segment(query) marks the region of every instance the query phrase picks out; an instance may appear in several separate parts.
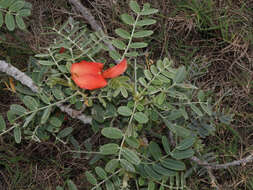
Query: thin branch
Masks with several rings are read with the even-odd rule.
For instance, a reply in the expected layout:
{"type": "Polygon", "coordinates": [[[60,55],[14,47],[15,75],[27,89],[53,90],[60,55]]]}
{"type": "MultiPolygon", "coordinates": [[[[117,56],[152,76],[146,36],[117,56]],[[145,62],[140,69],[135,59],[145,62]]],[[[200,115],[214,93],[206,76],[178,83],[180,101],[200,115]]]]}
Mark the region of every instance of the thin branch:
{"type": "MultiPolygon", "coordinates": [[[[31,78],[21,71],[15,67],[10,64],[6,63],[8,62],[2,61],[0,59],[0,72],[3,72],[14,78],[19,81],[23,84],[30,88],[34,93],[39,93],[39,89],[36,85],[31,78]]],[[[79,119],[81,121],[85,124],[91,124],[92,119],[91,118],[90,116],[87,116],[81,113],[80,111],[74,110],[62,104],[57,104],[61,111],[67,113],[70,117],[79,119]]]]}
{"type": "Polygon", "coordinates": [[[201,160],[200,159],[196,157],[192,157],[191,160],[197,163],[202,166],[207,166],[211,168],[212,169],[225,169],[232,166],[235,166],[248,163],[248,162],[252,162],[253,160],[253,154],[250,155],[245,158],[231,162],[223,164],[211,164],[201,160]]]}
{"type": "MultiPolygon", "coordinates": [[[[104,35],[106,34],[104,33],[102,28],[101,27],[97,22],[93,16],[90,12],[88,8],[84,7],[79,0],[69,0],[70,3],[73,4],[77,11],[79,11],[81,15],[82,15],[84,19],[88,21],[91,26],[91,28],[95,31],[102,33],[104,35]]],[[[104,39],[104,43],[108,46],[109,50],[114,51],[115,51],[115,48],[113,47],[111,43],[110,43],[105,40],[104,39]]]]}

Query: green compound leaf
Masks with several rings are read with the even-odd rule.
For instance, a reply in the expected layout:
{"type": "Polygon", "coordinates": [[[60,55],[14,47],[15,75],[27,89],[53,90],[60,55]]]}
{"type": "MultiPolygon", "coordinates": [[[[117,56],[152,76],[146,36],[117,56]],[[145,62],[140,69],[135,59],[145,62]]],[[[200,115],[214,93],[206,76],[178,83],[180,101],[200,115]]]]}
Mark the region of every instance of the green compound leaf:
{"type": "Polygon", "coordinates": [[[209,105],[203,104],[205,103],[200,103],[201,108],[210,116],[212,115],[212,107],[209,105]]]}
{"type": "Polygon", "coordinates": [[[146,190],[155,190],[155,183],[153,181],[149,181],[148,185],[148,189],[146,190]]]}
{"type": "Polygon", "coordinates": [[[15,114],[20,116],[26,113],[27,111],[24,107],[16,104],[12,104],[10,107],[10,110],[15,114]]]}
{"type": "Polygon", "coordinates": [[[31,14],[31,10],[29,9],[21,9],[20,12],[19,10],[17,14],[23,17],[30,16],[31,14]]]}
{"type": "Polygon", "coordinates": [[[144,165],[144,170],[147,174],[147,175],[153,179],[159,180],[163,177],[161,175],[154,171],[152,167],[148,165],[144,165]]]}
{"type": "Polygon", "coordinates": [[[6,124],[4,119],[2,115],[0,115],[0,132],[5,130],[6,128],[6,124]]]}
{"type": "Polygon", "coordinates": [[[33,112],[30,116],[26,117],[25,121],[22,127],[22,128],[26,128],[31,121],[32,121],[35,116],[37,112],[33,112]]]}
{"type": "Polygon", "coordinates": [[[204,116],[203,115],[202,111],[196,106],[193,104],[190,105],[190,106],[193,111],[200,117],[204,116]]]}
{"type": "Polygon", "coordinates": [[[61,127],[63,121],[61,121],[63,120],[58,117],[53,116],[52,118],[51,116],[49,123],[50,121],[51,126],[52,124],[53,126],[58,128],[61,127]]]}
{"type": "Polygon", "coordinates": [[[141,145],[140,144],[139,142],[135,137],[131,136],[132,137],[127,137],[126,140],[126,142],[130,147],[137,148],[141,145]]]}
{"type": "Polygon", "coordinates": [[[125,50],[127,46],[126,45],[123,41],[115,39],[115,40],[112,41],[112,44],[117,48],[121,50],[125,50]]]}
{"type": "Polygon", "coordinates": [[[170,145],[166,136],[162,136],[162,144],[164,149],[167,154],[170,154],[170,145]]]}
{"type": "Polygon", "coordinates": [[[133,11],[138,14],[141,10],[140,11],[140,7],[136,1],[132,0],[131,0],[129,4],[130,7],[132,11],[133,11]]]}
{"type": "Polygon", "coordinates": [[[137,154],[133,151],[127,148],[122,148],[122,154],[126,160],[127,160],[133,164],[138,165],[141,161],[137,154]]]}
{"type": "Polygon", "coordinates": [[[16,0],[1,0],[0,3],[0,8],[7,8],[12,5],[12,3],[16,0]]]}
{"type": "Polygon", "coordinates": [[[171,156],[176,159],[179,160],[189,158],[193,156],[194,155],[194,151],[191,149],[186,149],[188,150],[179,151],[181,150],[176,150],[172,152],[171,151],[171,156]]]}
{"type": "Polygon", "coordinates": [[[73,182],[72,180],[67,180],[68,189],[71,190],[78,190],[76,186],[73,182]]]}
{"type": "Polygon", "coordinates": [[[51,66],[56,64],[52,61],[49,61],[39,60],[38,63],[45,66],[51,66]]]}
{"type": "Polygon", "coordinates": [[[35,110],[38,109],[38,103],[37,102],[33,97],[29,96],[25,96],[23,99],[23,102],[27,108],[31,110],[35,110]]]}
{"type": "Polygon", "coordinates": [[[10,6],[9,9],[10,11],[15,12],[16,12],[23,8],[25,4],[25,1],[20,1],[22,0],[18,1],[17,1],[10,6]]]}
{"type": "Polygon", "coordinates": [[[14,16],[9,12],[7,12],[5,16],[5,22],[6,26],[9,31],[13,31],[15,28],[15,23],[14,16]]]}
{"type": "Polygon", "coordinates": [[[162,175],[165,176],[175,176],[176,175],[176,171],[171,170],[166,168],[162,166],[160,166],[162,165],[157,163],[153,165],[153,170],[157,172],[157,173],[162,175]]]}
{"type": "Polygon", "coordinates": [[[140,15],[149,15],[154,14],[158,12],[158,9],[148,8],[150,9],[146,9],[140,12],[140,15]]]}
{"type": "Polygon", "coordinates": [[[72,133],[73,129],[72,127],[68,127],[62,130],[57,134],[57,138],[62,138],[66,137],[72,133]]]}
{"type": "Polygon", "coordinates": [[[57,190],[64,190],[61,186],[57,186],[56,189],[57,190]]]}
{"type": "Polygon", "coordinates": [[[119,114],[125,116],[130,116],[132,114],[132,110],[126,106],[120,106],[117,111],[118,111],[119,114]]]}
{"type": "Polygon", "coordinates": [[[16,143],[20,143],[21,141],[21,131],[20,127],[16,126],[18,127],[15,127],[13,133],[14,131],[14,138],[16,143]]]}
{"type": "Polygon", "coordinates": [[[16,14],[16,18],[15,16],[17,25],[21,30],[23,30],[27,27],[26,26],[22,17],[23,16],[17,15],[16,14]]]}
{"type": "Polygon", "coordinates": [[[4,21],[3,20],[3,15],[1,11],[0,12],[0,27],[2,27],[4,21]]]}
{"type": "Polygon", "coordinates": [[[92,185],[96,185],[97,184],[97,180],[91,172],[87,171],[85,173],[86,178],[90,184],[91,183],[92,185]]]}
{"type": "Polygon", "coordinates": [[[156,142],[151,141],[148,147],[148,149],[153,158],[157,161],[162,157],[162,152],[159,146],[156,142]]]}
{"type": "Polygon", "coordinates": [[[123,14],[120,16],[122,21],[126,24],[130,25],[134,25],[135,21],[135,20],[131,15],[124,13],[126,14],[123,14]]]}
{"type": "Polygon", "coordinates": [[[156,20],[152,19],[145,19],[141,20],[137,21],[136,27],[137,26],[142,26],[151,25],[156,23],[156,20]]]}
{"type": "Polygon", "coordinates": [[[114,59],[115,60],[120,60],[121,56],[117,51],[110,51],[109,53],[110,57],[114,59]]]}
{"type": "Polygon", "coordinates": [[[131,172],[135,172],[135,167],[128,161],[124,159],[121,159],[120,162],[120,164],[126,171],[131,172]]]}
{"type": "Polygon", "coordinates": [[[145,76],[148,80],[152,80],[153,76],[151,72],[148,70],[144,70],[144,74],[145,76]]]}
{"type": "Polygon", "coordinates": [[[100,147],[100,149],[99,149],[102,154],[104,155],[108,155],[115,154],[117,153],[119,149],[119,145],[114,143],[109,143],[107,144],[106,144],[100,147]]]}
{"type": "Polygon", "coordinates": [[[133,37],[137,38],[141,38],[149,36],[153,34],[153,31],[151,30],[142,30],[144,31],[139,31],[134,33],[133,36],[133,37]]]}
{"type": "Polygon", "coordinates": [[[41,118],[41,122],[39,123],[44,124],[47,122],[47,121],[51,113],[52,109],[51,105],[50,107],[49,107],[45,109],[41,118]]]}
{"type": "Polygon", "coordinates": [[[161,162],[162,166],[172,170],[179,171],[185,170],[186,166],[185,166],[184,162],[176,160],[170,159],[166,159],[162,161],[161,162]]]}
{"type": "Polygon", "coordinates": [[[119,36],[124,39],[130,39],[131,37],[130,33],[127,31],[121,28],[119,28],[115,30],[115,33],[119,36]]]}
{"type": "Polygon", "coordinates": [[[184,150],[189,148],[195,143],[196,139],[196,137],[194,136],[190,136],[186,138],[179,143],[176,147],[176,149],[180,150],[184,150]]]}
{"type": "Polygon", "coordinates": [[[175,77],[173,79],[175,83],[180,83],[181,82],[186,78],[187,74],[186,70],[184,66],[180,67],[179,67],[176,72],[175,77]]]}
{"type": "Polygon", "coordinates": [[[144,48],[148,46],[148,44],[144,42],[135,42],[130,44],[130,48],[138,49],[139,48],[144,48]]]}
{"type": "Polygon", "coordinates": [[[143,124],[148,122],[149,118],[142,112],[136,112],[134,115],[134,119],[140,123],[143,124]]]}
{"type": "Polygon", "coordinates": [[[119,167],[119,160],[117,159],[113,159],[111,160],[107,163],[105,167],[105,171],[109,173],[114,173],[115,170],[117,170],[115,169],[119,167]]]}
{"type": "Polygon", "coordinates": [[[105,127],[107,128],[103,128],[101,132],[103,136],[104,136],[110,139],[121,139],[123,136],[123,134],[121,130],[117,128],[111,127],[105,127]]]}
{"type": "Polygon", "coordinates": [[[103,168],[98,166],[98,167],[95,168],[95,171],[97,175],[98,175],[100,179],[106,179],[107,178],[107,174],[103,168]]]}
{"type": "Polygon", "coordinates": [[[110,180],[108,180],[105,182],[106,190],[115,190],[114,185],[110,180]]]}
{"type": "Polygon", "coordinates": [[[61,100],[64,99],[64,93],[60,90],[56,88],[55,87],[52,91],[52,92],[54,96],[57,100],[61,100]]]}

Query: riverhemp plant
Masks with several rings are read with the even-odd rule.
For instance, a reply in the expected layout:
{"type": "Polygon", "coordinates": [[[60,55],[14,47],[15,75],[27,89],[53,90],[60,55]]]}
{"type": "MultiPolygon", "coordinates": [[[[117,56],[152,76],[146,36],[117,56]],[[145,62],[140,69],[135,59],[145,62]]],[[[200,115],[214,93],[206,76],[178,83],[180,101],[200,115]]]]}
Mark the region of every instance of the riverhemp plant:
{"type": "MultiPolygon", "coordinates": [[[[74,156],[80,157],[84,152],[90,160],[90,171],[85,172],[87,180],[92,184],[91,189],[105,189],[109,190],[116,189],[184,189],[186,185],[186,180],[196,166],[191,163],[189,158],[194,155],[208,159],[209,154],[203,149],[202,139],[215,132],[215,125],[219,120],[229,124],[231,117],[214,110],[211,99],[201,90],[187,81],[187,69],[183,66],[175,68],[172,61],[166,58],[156,61],[150,67],[142,63],[142,52],[148,45],[147,41],[154,31],[149,29],[149,25],[155,24],[156,20],[152,19],[152,15],[159,12],[147,3],[141,7],[136,1],[130,1],[131,14],[125,13],[121,15],[122,27],[115,30],[117,37],[112,39],[98,32],[92,32],[85,26],[75,21],[71,18],[61,26],[52,28],[52,32],[58,36],[50,47],[45,48],[45,53],[36,55],[36,59],[30,58],[28,73],[41,90],[36,94],[19,84],[16,89],[24,105],[13,104],[7,114],[9,123],[13,126],[7,129],[4,119],[0,115],[0,136],[12,130],[16,143],[21,143],[22,138],[29,139],[39,142],[48,140],[51,136],[55,138],[57,143],[72,144],[75,149],[74,156]],[[93,119],[86,122],[90,124],[81,130],[86,130],[90,126],[94,133],[101,133],[104,138],[104,143],[98,147],[92,147],[88,138],[85,142],[87,151],[81,151],[79,143],[72,134],[74,128],[70,126],[63,129],[64,115],[55,107],[61,103],[77,110],[76,115],[84,114],[89,116],[93,119]],[[117,50],[113,51],[106,46],[105,42],[113,44],[117,50]],[[115,66],[111,58],[120,63],[115,66]]],[[[70,186],[74,188],[72,181],[70,186]]]]}

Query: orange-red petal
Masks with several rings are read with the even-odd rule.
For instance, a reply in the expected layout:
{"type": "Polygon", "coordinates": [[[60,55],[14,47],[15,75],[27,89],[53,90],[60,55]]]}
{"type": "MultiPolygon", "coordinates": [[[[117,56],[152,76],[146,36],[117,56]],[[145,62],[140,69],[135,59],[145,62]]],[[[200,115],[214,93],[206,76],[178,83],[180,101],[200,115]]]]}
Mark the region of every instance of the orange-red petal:
{"type": "Polygon", "coordinates": [[[85,74],[85,75],[78,76],[76,75],[72,75],[72,78],[73,80],[76,84],[78,86],[81,88],[85,89],[92,90],[99,88],[105,87],[107,85],[107,81],[102,77],[102,75],[89,74],[85,74]]]}
{"type": "Polygon", "coordinates": [[[63,47],[61,47],[59,51],[60,54],[65,52],[65,48],[63,47]]]}
{"type": "Polygon", "coordinates": [[[103,64],[102,63],[90,62],[84,61],[82,61],[78,63],[73,63],[71,66],[70,70],[71,74],[76,76],[80,76],[88,74],[92,74],[96,75],[101,74],[103,68],[103,64]]]}
{"type": "Polygon", "coordinates": [[[125,71],[127,68],[127,60],[125,59],[123,59],[120,63],[106,70],[102,73],[102,76],[105,78],[114,78],[120,75],[125,72],[125,71]]]}

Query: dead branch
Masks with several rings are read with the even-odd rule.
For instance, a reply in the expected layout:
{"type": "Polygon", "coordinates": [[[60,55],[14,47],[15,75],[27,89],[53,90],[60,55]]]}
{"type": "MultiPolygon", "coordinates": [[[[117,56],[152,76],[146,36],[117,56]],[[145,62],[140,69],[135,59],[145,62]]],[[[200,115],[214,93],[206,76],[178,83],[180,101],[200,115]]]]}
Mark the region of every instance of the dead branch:
{"type": "MultiPolygon", "coordinates": [[[[19,81],[23,84],[28,87],[35,93],[39,93],[39,89],[29,76],[28,76],[24,73],[15,67],[8,63],[4,61],[0,61],[0,72],[3,72],[11,76],[15,79],[19,81]]],[[[74,110],[68,107],[61,104],[56,105],[60,108],[60,110],[68,114],[70,117],[79,119],[81,121],[85,124],[91,124],[91,117],[80,113],[80,111],[74,110]],[[80,114],[77,114],[78,113],[80,114]]]]}
{"type": "Polygon", "coordinates": [[[238,160],[228,163],[222,164],[212,164],[205,162],[194,156],[190,159],[193,161],[202,166],[206,166],[216,170],[217,169],[225,169],[232,166],[235,166],[248,163],[248,162],[252,162],[253,160],[253,154],[250,155],[245,158],[238,160]]]}
{"type": "MultiPolygon", "coordinates": [[[[79,0],[69,0],[70,3],[73,4],[76,9],[77,10],[78,10],[85,20],[87,20],[91,26],[93,30],[101,33],[104,35],[106,34],[104,33],[102,28],[101,27],[97,22],[93,16],[90,12],[88,8],[84,7],[79,0]]],[[[108,47],[111,51],[115,51],[115,49],[112,45],[112,44],[106,41],[103,42],[108,46],[108,47]]]]}

